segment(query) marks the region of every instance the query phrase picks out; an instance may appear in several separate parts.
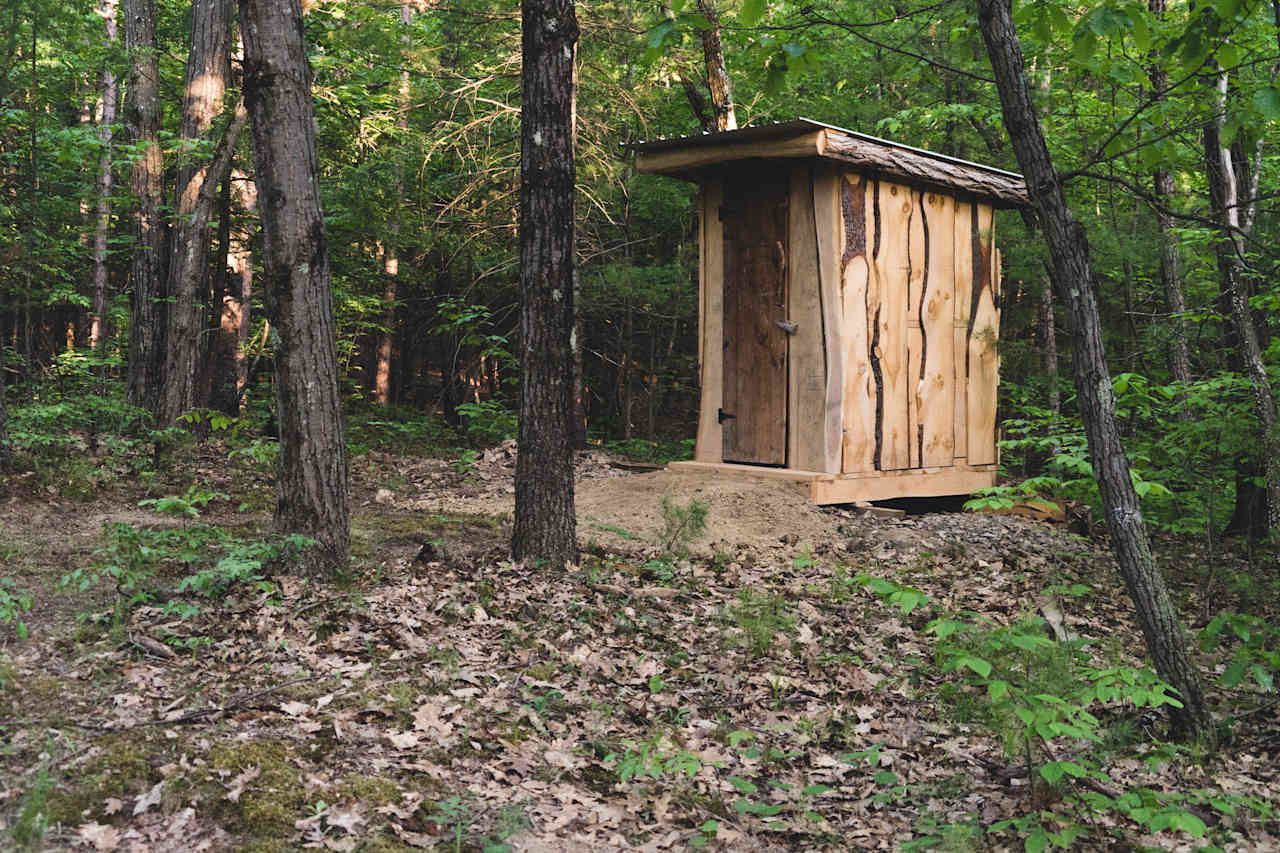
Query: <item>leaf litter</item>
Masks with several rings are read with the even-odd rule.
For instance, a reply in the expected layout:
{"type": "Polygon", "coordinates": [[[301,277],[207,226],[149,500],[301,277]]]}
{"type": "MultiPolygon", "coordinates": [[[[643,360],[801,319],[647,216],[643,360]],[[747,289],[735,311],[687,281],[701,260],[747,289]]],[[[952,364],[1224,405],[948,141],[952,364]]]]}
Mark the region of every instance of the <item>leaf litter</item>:
{"type": "MultiPolygon", "coordinates": [[[[1087,598],[1048,603],[1058,629],[1106,639],[1116,653],[1141,661],[1141,638],[1105,547],[1056,527],[1015,517],[943,513],[887,518],[814,507],[786,484],[621,471],[599,452],[582,460],[578,496],[583,564],[563,571],[518,565],[503,558],[514,452],[499,447],[462,476],[438,460],[381,459],[353,470],[396,470],[408,485],[393,491],[361,481],[357,530],[429,528],[431,520],[461,519],[433,550],[426,536],[370,537],[372,569],[347,591],[279,574],[271,591],[243,590],[179,624],[158,605],[134,608],[123,635],[76,640],[77,626],[67,616],[7,652],[10,668],[0,718],[5,744],[0,814],[12,828],[42,776],[53,780],[45,800],[47,849],[119,850],[332,849],[683,850],[889,850],[955,825],[986,825],[1047,806],[1044,792],[989,731],[954,719],[939,701],[931,642],[916,617],[896,612],[851,580],[859,571],[896,579],[950,608],[1009,624],[1034,611],[1048,586],[1083,582],[1094,590],[1087,598]],[[710,504],[708,534],[663,577],[654,576],[662,494],[710,504]],[[150,647],[174,636],[204,638],[192,653],[159,655],[150,647]]],[[[1208,765],[1173,763],[1156,769],[1129,757],[1108,768],[1114,780],[1161,790],[1205,788],[1276,803],[1277,710],[1260,705],[1247,743],[1208,765]]],[[[1275,849],[1274,823],[1242,820],[1220,827],[1232,850],[1275,849]]],[[[1185,836],[1128,830],[1135,841],[1167,849],[1192,849],[1185,836]]],[[[970,836],[971,849],[1022,848],[1013,835],[970,836]]],[[[18,508],[8,507],[5,530],[21,532],[18,508]]],[[[1196,612],[1196,587],[1185,585],[1185,612],[1196,612]]],[[[1138,722],[1159,732],[1160,720],[1143,715],[1138,722]]]]}

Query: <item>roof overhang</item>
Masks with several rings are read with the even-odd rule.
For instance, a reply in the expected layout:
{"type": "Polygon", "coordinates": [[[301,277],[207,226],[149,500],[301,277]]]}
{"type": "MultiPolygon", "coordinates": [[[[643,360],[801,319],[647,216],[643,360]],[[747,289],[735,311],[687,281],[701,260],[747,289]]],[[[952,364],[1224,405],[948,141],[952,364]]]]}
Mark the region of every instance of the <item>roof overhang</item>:
{"type": "Polygon", "coordinates": [[[792,121],[697,136],[649,141],[628,146],[637,153],[637,167],[640,172],[663,175],[700,183],[724,166],[749,160],[788,159],[816,159],[846,164],[861,171],[875,172],[911,183],[952,192],[966,193],[1001,207],[1028,207],[1029,199],[1022,175],[802,118],[792,121]]]}

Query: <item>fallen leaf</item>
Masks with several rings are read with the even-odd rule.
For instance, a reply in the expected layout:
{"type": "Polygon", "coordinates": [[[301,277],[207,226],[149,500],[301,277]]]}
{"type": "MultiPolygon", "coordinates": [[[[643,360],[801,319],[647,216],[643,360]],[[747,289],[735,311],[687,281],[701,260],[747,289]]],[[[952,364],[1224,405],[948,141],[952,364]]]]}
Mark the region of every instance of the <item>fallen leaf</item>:
{"type": "Polygon", "coordinates": [[[135,804],[132,813],[135,817],[146,812],[149,808],[160,805],[164,780],[162,780],[154,785],[147,793],[139,798],[135,804]]]}
{"type": "Polygon", "coordinates": [[[260,767],[255,766],[247,769],[237,776],[226,786],[228,790],[225,798],[233,802],[238,802],[239,798],[242,794],[247,784],[260,776],[261,771],[260,767]]]}
{"type": "Polygon", "coordinates": [[[280,710],[286,714],[292,716],[300,716],[311,710],[311,706],[305,703],[293,701],[280,705],[280,710]]]}
{"type": "Polygon", "coordinates": [[[119,846],[119,833],[114,827],[94,822],[80,826],[78,830],[78,834],[81,840],[93,845],[96,850],[103,851],[113,851],[119,846]]]}
{"type": "Polygon", "coordinates": [[[419,737],[411,732],[390,732],[385,736],[391,744],[398,749],[411,749],[419,745],[419,737]]]}

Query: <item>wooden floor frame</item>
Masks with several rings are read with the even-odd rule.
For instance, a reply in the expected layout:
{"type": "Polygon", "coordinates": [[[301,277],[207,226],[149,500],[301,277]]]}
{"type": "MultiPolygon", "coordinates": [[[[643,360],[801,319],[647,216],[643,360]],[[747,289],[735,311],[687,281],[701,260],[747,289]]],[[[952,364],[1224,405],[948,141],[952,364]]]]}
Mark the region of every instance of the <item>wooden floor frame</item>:
{"type": "Polygon", "coordinates": [[[720,476],[764,479],[792,483],[803,492],[807,489],[809,499],[815,504],[826,505],[918,497],[934,497],[969,494],[996,484],[996,465],[969,466],[963,464],[947,467],[868,472],[859,474],[836,475],[819,472],[726,463],[682,461],[669,463],[669,470],[720,476]]]}

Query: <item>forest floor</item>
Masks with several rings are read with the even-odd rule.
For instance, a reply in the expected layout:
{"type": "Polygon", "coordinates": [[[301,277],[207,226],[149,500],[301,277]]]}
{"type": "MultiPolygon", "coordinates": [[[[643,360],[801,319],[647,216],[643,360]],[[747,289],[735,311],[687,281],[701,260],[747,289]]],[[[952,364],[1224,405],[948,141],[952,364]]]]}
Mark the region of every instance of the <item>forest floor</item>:
{"type": "MultiPolygon", "coordinates": [[[[201,531],[252,540],[270,525],[270,478],[209,446],[147,485],[126,477],[78,498],[35,474],[10,479],[0,506],[1,573],[35,596],[25,641],[0,624],[0,848],[160,851],[325,849],[336,850],[752,850],[1031,849],[1035,838],[1075,849],[1280,850],[1280,713],[1273,694],[1215,688],[1212,701],[1234,739],[1220,752],[1170,747],[1162,713],[1113,700],[1093,707],[1103,744],[1051,737],[1048,747],[984,703],[985,691],[938,667],[937,635],[924,630],[930,614],[955,613],[1000,629],[1043,614],[1063,632],[1093,639],[1082,657],[1107,666],[1141,666],[1143,642],[1105,543],[1022,517],[952,512],[886,517],[815,507],[785,484],[623,471],[600,451],[582,455],[578,493],[581,567],[528,567],[507,561],[514,453],[508,445],[462,461],[368,453],[353,460],[353,573],[329,586],[280,573],[203,598],[177,586],[200,553],[154,564],[149,596],[113,625],[114,584],[58,585],[67,572],[106,563],[104,524],[166,531],[198,552],[221,543],[201,531]],[[663,547],[662,497],[709,504],[707,531],[682,558],[663,547]],[[183,493],[193,482],[219,494],[194,518],[173,519],[137,504],[143,498],[183,493]],[[1036,769],[1042,762],[1083,760],[1086,749],[1106,775],[1050,786],[1036,769]],[[928,596],[917,608],[872,593],[860,573],[928,596]],[[1089,796],[1115,801],[1115,808],[1083,808],[1089,796]]],[[[1221,607],[1256,608],[1231,583],[1229,556],[1206,557],[1184,541],[1160,545],[1183,613],[1195,629],[1221,607]]],[[[1049,646],[1016,652],[1005,668],[1050,691],[1074,674],[1073,654],[1049,646]]],[[[1210,677],[1226,662],[1203,653],[1198,661],[1210,677]]]]}

